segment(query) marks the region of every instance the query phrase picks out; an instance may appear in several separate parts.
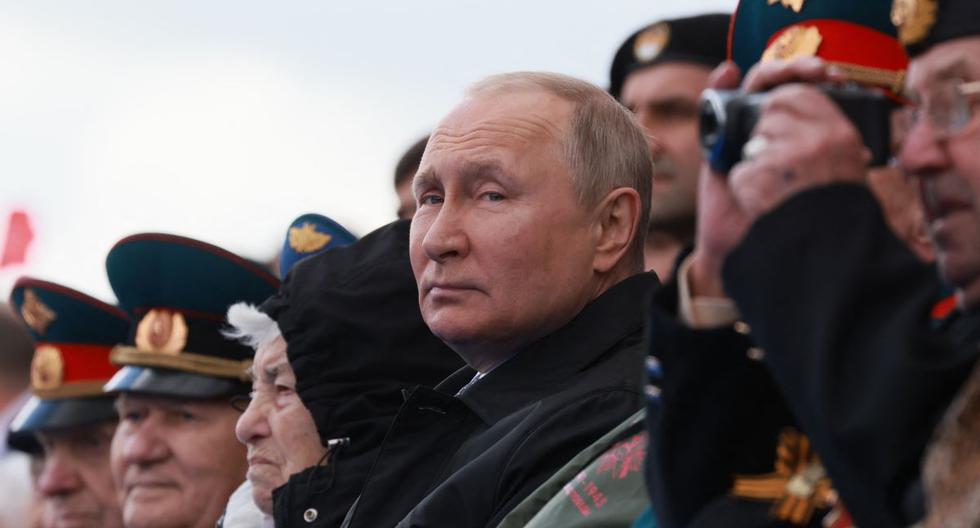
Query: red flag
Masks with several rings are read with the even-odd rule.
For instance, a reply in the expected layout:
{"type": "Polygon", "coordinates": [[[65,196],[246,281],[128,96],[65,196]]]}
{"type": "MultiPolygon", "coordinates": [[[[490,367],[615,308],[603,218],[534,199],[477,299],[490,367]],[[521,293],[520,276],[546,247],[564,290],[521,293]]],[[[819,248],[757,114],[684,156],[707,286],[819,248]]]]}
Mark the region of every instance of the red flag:
{"type": "Polygon", "coordinates": [[[13,211],[10,216],[2,256],[0,259],[0,268],[11,265],[23,263],[26,258],[27,251],[33,238],[33,234],[28,215],[22,211],[13,211]]]}

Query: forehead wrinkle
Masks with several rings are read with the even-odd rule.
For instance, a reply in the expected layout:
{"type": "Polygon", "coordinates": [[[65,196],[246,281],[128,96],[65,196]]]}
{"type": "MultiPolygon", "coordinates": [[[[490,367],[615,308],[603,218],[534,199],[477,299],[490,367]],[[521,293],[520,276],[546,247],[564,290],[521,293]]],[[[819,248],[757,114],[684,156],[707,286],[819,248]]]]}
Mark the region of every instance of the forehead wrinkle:
{"type": "Polygon", "coordinates": [[[561,127],[544,118],[533,116],[532,118],[514,117],[500,117],[480,122],[468,128],[464,129],[442,125],[435,130],[432,136],[436,141],[432,142],[434,150],[439,149],[441,145],[453,146],[476,141],[478,146],[484,146],[482,142],[499,142],[499,136],[506,136],[517,139],[524,143],[528,143],[543,138],[561,139],[563,132],[561,127]]]}

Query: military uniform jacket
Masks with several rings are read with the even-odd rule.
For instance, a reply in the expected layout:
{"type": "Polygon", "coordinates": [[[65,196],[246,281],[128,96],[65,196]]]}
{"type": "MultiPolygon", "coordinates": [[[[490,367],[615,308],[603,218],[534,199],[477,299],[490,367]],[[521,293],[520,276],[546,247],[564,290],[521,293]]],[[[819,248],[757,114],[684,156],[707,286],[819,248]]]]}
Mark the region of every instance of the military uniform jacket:
{"type": "Polygon", "coordinates": [[[657,281],[653,274],[641,274],[622,281],[589,304],[566,326],[526,348],[455,397],[474,376],[474,370],[465,367],[432,390],[420,386],[411,393],[389,430],[369,478],[344,525],[355,528],[412,527],[447,527],[458,528],[496,526],[503,517],[564,464],[642,407],[642,385],[644,306],[657,281]]]}
{"type": "Polygon", "coordinates": [[[863,186],[837,185],[805,191],[757,220],[742,243],[727,259],[723,274],[728,292],[751,327],[754,341],[765,350],[765,362],[793,414],[807,434],[858,526],[905,526],[916,519],[906,519],[907,496],[918,477],[922,455],[939,419],[977,360],[977,341],[956,342],[930,326],[929,311],[942,289],[934,268],[921,263],[890,231],[874,198],[863,186]]]}
{"type": "MultiPolygon", "coordinates": [[[[755,345],[749,335],[735,330],[733,326],[696,330],[679,321],[677,314],[678,287],[675,278],[658,291],[652,304],[650,330],[650,353],[660,361],[661,379],[651,381],[660,385],[660,399],[649,401],[650,441],[647,478],[658,526],[673,527],[703,526],[760,527],[793,526],[768,516],[772,502],[740,500],[730,495],[737,475],[763,475],[773,471],[779,436],[785,428],[797,426],[765,364],[750,357],[749,351],[755,345]]],[[[815,517],[813,526],[821,526],[819,517],[815,517]]]]}

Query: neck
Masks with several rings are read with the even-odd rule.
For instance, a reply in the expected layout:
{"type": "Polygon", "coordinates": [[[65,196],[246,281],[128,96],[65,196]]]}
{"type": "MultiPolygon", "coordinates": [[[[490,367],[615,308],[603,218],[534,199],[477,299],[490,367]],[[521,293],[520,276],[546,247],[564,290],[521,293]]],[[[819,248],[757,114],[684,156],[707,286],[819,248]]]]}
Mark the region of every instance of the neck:
{"type": "Polygon", "coordinates": [[[685,242],[669,233],[658,231],[651,231],[647,235],[644,251],[644,268],[655,272],[661,281],[665,281],[671,276],[676,259],[683,247],[685,242]]]}
{"type": "Polygon", "coordinates": [[[573,319],[591,302],[620,282],[640,271],[622,261],[618,267],[594,278],[592,286],[582,290],[582,296],[562,317],[558,317],[535,328],[535,333],[518,337],[510,336],[506,340],[462,343],[447,343],[471,368],[485,374],[512,358],[527,346],[560,329],[573,319]]]}

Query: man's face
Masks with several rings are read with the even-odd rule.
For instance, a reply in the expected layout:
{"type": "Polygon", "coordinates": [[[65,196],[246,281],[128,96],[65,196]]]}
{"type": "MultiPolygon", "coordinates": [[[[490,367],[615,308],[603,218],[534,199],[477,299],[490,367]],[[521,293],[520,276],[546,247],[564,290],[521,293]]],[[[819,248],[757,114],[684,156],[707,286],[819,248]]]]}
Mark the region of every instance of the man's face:
{"type": "Polygon", "coordinates": [[[296,378],[286,356],[286,342],[280,337],[273,342],[257,349],[253,366],[253,395],[248,407],[238,420],[236,432],[239,441],[247,445],[249,467],[247,476],[253,487],[254,500],[261,510],[267,514],[272,515],[272,490],[285,484],[290,476],[316,464],[326,452],[321,442],[311,415],[295,391],[296,378]]]}
{"type": "Polygon", "coordinates": [[[115,422],[104,422],[57,431],[39,433],[39,439],[44,449],[44,456],[37,482],[37,488],[43,498],[47,528],[115,528],[123,526],[109,464],[109,450],[115,426],[115,422]]]}
{"type": "Polygon", "coordinates": [[[980,303],[980,211],[978,199],[980,191],[980,109],[977,96],[965,98],[972,116],[960,130],[947,135],[930,120],[929,113],[944,106],[945,94],[961,82],[980,80],[980,38],[968,38],[937,45],[910,65],[908,83],[909,95],[923,105],[923,117],[908,131],[899,157],[903,168],[919,178],[921,192],[931,235],[936,246],[940,269],[946,279],[962,291],[968,306],[980,303]]]}
{"type": "Polygon", "coordinates": [[[116,402],[121,420],[112,441],[111,458],[112,471],[127,528],[200,527],[212,528],[221,515],[230,495],[245,478],[246,465],[245,449],[235,440],[234,429],[238,414],[227,402],[206,401],[122,394],[116,402]]]}
{"type": "Polygon", "coordinates": [[[416,201],[412,189],[413,175],[402,180],[396,187],[396,192],[399,202],[399,207],[397,211],[397,215],[398,219],[408,219],[412,218],[416,210],[416,201]]]}
{"type": "Polygon", "coordinates": [[[653,185],[650,224],[652,230],[692,229],[695,221],[698,176],[702,159],[698,134],[699,99],[702,91],[706,88],[710,70],[702,66],[684,63],[667,63],[642,69],[627,75],[621,93],[621,102],[635,114],[647,133],[654,162],[653,185]]]}
{"type": "Polygon", "coordinates": [[[421,314],[432,332],[455,348],[491,344],[503,354],[563,326],[593,297],[594,215],[578,203],[566,165],[560,158],[560,140],[566,134],[573,105],[541,92],[518,92],[467,99],[449,114],[432,135],[413,187],[419,206],[411,228],[410,257],[419,288],[421,314]]]}

